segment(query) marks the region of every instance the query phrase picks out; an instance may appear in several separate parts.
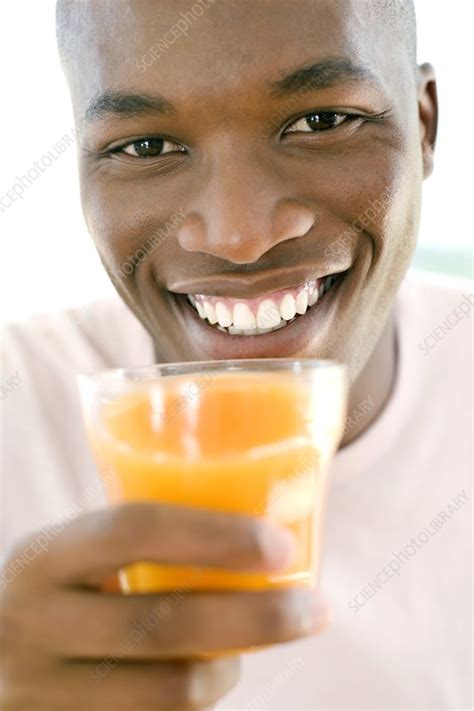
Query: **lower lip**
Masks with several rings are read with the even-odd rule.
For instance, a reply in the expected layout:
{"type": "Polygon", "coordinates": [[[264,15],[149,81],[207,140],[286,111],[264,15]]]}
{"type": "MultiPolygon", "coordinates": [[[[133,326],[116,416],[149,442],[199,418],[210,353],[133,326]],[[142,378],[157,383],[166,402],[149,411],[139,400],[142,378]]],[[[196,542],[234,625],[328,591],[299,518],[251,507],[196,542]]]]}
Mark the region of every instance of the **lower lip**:
{"type": "Polygon", "coordinates": [[[223,333],[200,318],[184,294],[172,294],[173,298],[185,320],[191,343],[198,348],[203,357],[220,360],[236,358],[289,357],[302,354],[306,347],[320,334],[323,342],[325,334],[333,321],[339,298],[347,287],[348,272],[314,305],[307,310],[306,314],[296,317],[294,321],[279,329],[270,333],[253,336],[242,336],[223,333]]]}

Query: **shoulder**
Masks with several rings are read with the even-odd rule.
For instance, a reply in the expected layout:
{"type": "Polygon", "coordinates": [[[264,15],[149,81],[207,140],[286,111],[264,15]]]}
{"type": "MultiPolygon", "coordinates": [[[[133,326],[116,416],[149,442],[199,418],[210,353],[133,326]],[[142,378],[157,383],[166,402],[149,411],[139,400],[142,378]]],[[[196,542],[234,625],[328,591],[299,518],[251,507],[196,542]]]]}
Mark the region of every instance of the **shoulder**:
{"type": "Polygon", "coordinates": [[[141,353],[148,355],[150,345],[149,336],[139,322],[120,299],[113,299],[86,304],[82,306],[61,311],[35,315],[20,321],[7,323],[2,327],[1,342],[4,367],[29,370],[40,367],[42,363],[53,369],[62,370],[66,367],[74,371],[113,367],[127,365],[137,357],[139,362],[141,353]]]}
{"type": "Polygon", "coordinates": [[[424,308],[425,313],[433,312],[438,306],[443,305],[456,307],[456,301],[467,301],[472,307],[474,303],[473,286],[473,281],[465,278],[458,277],[412,269],[410,269],[402,285],[402,289],[410,293],[411,297],[415,299],[416,304],[424,308]]]}
{"type": "Polygon", "coordinates": [[[399,318],[402,329],[404,322],[409,324],[408,328],[413,345],[425,356],[436,351],[438,359],[466,360],[465,356],[472,350],[472,319],[474,308],[473,282],[469,280],[413,270],[409,272],[401,287],[399,295],[399,318]]]}

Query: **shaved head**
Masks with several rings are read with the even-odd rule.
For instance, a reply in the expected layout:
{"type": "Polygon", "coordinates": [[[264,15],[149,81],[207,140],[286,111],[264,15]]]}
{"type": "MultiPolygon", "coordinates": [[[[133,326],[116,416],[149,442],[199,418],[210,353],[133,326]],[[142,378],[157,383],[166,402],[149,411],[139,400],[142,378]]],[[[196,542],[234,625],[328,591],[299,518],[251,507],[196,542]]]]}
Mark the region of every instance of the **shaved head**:
{"type": "MultiPolygon", "coordinates": [[[[377,13],[379,25],[384,31],[399,32],[414,66],[416,65],[416,16],[413,0],[373,0],[369,3],[365,0],[356,0],[362,13],[369,11],[377,13]]],[[[87,20],[87,8],[97,4],[97,0],[57,0],[56,17],[57,40],[59,52],[63,61],[72,54],[75,46],[87,20]]],[[[106,2],[101,1],[102,11],[107,12],[106,2]]],[[[157,12],[160,8],[160,0],[154,0],[157,12]]],[[[256,0],[238,0],[242,4],[248,1],[255,4],[256,0]]],[[[264,3],[269,0],[258,0],[256,1],[264,3]]],[[[341,2],[341,0],[334,0],[334,2],[341,2]]]]}
{"type": "Polygon", "coordinates": [[[416,15],[413,0],[375,0],[375,4],[381,15],[381,20],[386,28],[398,28],[403,36],[411,59],[416,64],[417,49],[416,28],[416,15]]]}

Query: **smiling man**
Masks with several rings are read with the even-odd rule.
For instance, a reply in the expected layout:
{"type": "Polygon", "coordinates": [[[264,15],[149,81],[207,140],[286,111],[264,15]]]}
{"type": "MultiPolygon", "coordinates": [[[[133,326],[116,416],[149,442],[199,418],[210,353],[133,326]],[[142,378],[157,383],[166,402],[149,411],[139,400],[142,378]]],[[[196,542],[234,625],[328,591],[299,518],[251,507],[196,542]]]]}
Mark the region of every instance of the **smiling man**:
{"type": "Polygon", "coordinates": [[[0,693],[5,709],[110,709],[138,710],[217,707],[224,709],[466,709],[470,707],[470,425],[471,421],[469,317],[474,299],[466,285],[406,275],[418,233],[422,182],[432,171],[437,121],[436,83],[431,65],[417,66],[414,11],[409,0],[200,0],[193,5],[181,0],[64,0],[58,3],[58,41],[77,123],[81,192],[85,219],[104,266],[121,298],[7,327],[4,339],[6,375],[18,374],[20,385],[5,397],[5,563],[1,585],[1,613],[7,652],[0,693]],[[161,597],[124,598],[99,591],[98,581],[127,562],[144,559],[242,569],[282,565],[285,541],[247,520],[147,505],[83,512],[103,503],[83,433],[74,380],[76,372],[157,362],[284,356],[336,359],[348,365],[351,383],[348,420],[332,471],[322,585],[333,609],[333,622],[321,638],[313,636],[328,623],[327,608],[316,592],[190,594],[132,647],[124,643],[161,597]],[[197,652],[274,644],[260,654],[246,655],[240,684],[236,656],[196,661],[197,652]]]}

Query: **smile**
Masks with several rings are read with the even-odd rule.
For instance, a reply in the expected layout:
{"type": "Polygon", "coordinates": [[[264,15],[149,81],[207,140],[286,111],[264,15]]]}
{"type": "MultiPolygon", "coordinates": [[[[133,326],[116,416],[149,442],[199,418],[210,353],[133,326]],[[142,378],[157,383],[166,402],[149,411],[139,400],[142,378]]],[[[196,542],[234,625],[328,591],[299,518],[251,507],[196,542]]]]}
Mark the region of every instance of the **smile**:
{"type": "Polygon", "coordinates": [[[279,290],[252,299],[234,298],[223,296],[213,296],[202,294],[187,294],[187,299],[200,318],[208,324],[218,330],[234,336],[254,336],[266,334],[283,328],[313,309],[320,303],[327,292],[340,282],[347,272],[329,275],[316,279],[309,280],[296,287],[279,290]]]}

